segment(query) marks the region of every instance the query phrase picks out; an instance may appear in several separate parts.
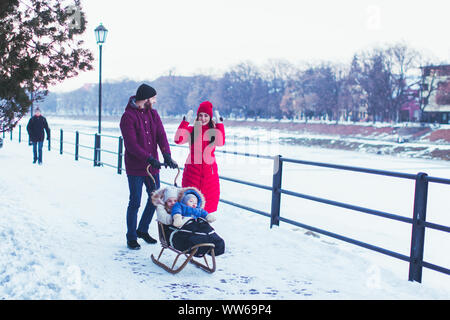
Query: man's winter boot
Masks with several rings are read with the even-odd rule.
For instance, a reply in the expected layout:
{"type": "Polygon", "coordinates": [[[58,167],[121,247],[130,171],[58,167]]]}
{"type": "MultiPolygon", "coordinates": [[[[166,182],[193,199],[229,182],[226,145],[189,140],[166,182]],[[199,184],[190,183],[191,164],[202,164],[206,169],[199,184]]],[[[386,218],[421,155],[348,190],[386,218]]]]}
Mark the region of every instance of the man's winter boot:
{"type": "Polygon", "coordinates": [[[157,243],[157,240],[156,240],[150,236],[147,232],[143,232],[137,231],[137,235],[138,237],[143,239],[146,242],[150,244],[154,244],[157,243]]]}
{"type": "Polygon", "coordinates": [[[127,245],[129,249],[134,250],[139,250],[141,248],[139,244],[136,240],[129,240],[128,242],[127,240],[127,245]]]}

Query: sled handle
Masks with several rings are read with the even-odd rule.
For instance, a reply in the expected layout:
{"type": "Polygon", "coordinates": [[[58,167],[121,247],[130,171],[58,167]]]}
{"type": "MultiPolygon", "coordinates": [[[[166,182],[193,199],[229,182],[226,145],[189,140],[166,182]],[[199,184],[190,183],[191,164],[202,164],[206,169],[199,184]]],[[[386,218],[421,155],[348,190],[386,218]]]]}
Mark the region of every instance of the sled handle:
{"type": "MultiPolygon", "coordinates": [[[[147,173],[152,180],[156,187],[156,182],[149,169],[150,169],[151,165],[149,164],[146,168],[147,173]]],[[[177,187],[177,179],[180,173],[180,169],[181,168],[177,167],[178,172],[177,173],[174,180],[174,186],[177,187]]]]}
{"type": "Polygon", "coordinates": [[[177,173],[174,179],[174,186],[177,187],[177,179],[180,173],[180,169],[177,165],[177,173]]]}

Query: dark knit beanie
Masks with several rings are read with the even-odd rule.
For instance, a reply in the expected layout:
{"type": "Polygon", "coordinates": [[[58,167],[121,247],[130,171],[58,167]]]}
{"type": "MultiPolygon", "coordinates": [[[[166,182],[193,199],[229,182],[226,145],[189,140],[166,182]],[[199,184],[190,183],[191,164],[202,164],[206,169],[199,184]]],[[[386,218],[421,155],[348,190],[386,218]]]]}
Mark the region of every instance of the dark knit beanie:
{"type": "Polygon", "coordinates": [[[137,90],[136,95],[136,101],[139,101],[148,99],[155,96],[157,94],[155,89],[152,87],[146,84],[141,84],[137,90]]]}

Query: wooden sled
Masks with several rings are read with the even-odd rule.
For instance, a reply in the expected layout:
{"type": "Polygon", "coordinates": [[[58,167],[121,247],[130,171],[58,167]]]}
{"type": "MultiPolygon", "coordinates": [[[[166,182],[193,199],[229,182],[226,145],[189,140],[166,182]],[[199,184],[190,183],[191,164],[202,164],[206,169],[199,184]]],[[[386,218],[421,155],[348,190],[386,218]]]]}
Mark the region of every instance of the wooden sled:
{"type": "Polygon", "coordinates": [[[158,222],[159,237],[162,248],[159,255],[157,260],[152,253],[151,257],[152,261],[159,266],[171,274],[175,274],[181,271],[189,262],[207,272],[212,273],[215,271],[216,267],[215,256],[214,251],[215,245],[211,243],[203,243],[195,245],[189,249],[184,251],[180,251],[169,245],[164,230],[164,225],[160,222],[158,222]],[[170,267],[159,260],[161,257],[165,249],[169,249],[177,254],[171,267],[170,267]],[[207,253],[203,256],[205,262],[203,263],[196,260],[194,256],[200,247],[208,247],[210,248],[207,253]],[[178,260],[181,255],[185,255],[185,260],[179,267],[175,267],[178,260]],[[206,257],[209,252],[211,256],[211,267],[206,258],[206,257]]]}

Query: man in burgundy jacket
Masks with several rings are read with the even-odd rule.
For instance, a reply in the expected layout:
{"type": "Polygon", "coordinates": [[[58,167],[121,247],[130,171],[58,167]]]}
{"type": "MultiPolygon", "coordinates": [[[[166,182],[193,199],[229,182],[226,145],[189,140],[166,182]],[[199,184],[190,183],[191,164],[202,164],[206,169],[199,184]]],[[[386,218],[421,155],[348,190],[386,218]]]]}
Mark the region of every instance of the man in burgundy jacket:
{"type": "Polygon", "coordinates": [[[136,95],[130,98],[120,122],[120,126],[125,147],[125,165],[130,193],[129,201],[127,211],[127,246],[131,249],[137,250],[141,248],[136,238],[141,238],[148,243],[156,243],[157,241],[150,236],[148,232],[149,226],[156,208],[151,201],[151,193],[155,190],[160,188],[159,173],[161,166],[158,157],[157,147],[158,145],[164,158],[163,165],[173,168],[177,167],[176,162],[171,159],[171,154],[165,131],[160,118],[156,110],[152,107],[156,102],[156,90],[146,84],[142,84],[137,90],[136,95]],[[145,185],[148,196],[147,203],[143,212],[138,227],[137,224],[137,215],[140,205],[143,185],[145,185]],[[146,167],[151,164],[150,172],[156,181],[156,185],[147,174],[146,167]]]}

